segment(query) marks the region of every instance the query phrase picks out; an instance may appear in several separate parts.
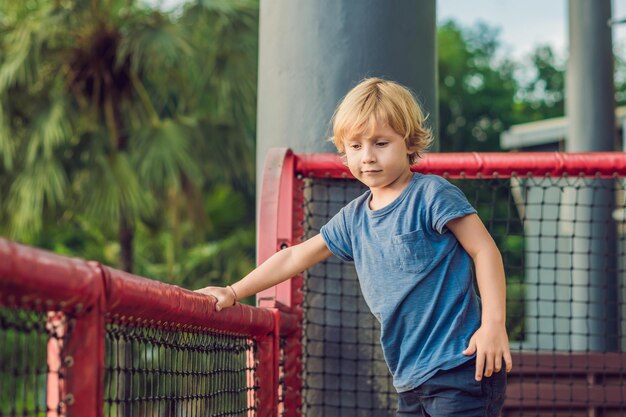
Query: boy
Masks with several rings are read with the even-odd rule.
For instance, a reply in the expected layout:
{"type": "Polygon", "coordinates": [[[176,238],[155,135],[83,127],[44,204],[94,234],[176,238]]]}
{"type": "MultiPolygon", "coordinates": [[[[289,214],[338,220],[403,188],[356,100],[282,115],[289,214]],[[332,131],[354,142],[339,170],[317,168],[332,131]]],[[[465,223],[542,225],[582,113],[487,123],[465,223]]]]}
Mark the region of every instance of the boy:
{"type": "Polygon", "coordinates": [[[320,234],[302,243],[278,252],[240,281],[226,288],[208,287],[198,291],[216,297],[216,310],[231,306],[237,301],[281,282],[334,254],[343,260],[354,262],[363,294],[368,305],[381,324],[381,345],[399,395],[398,416],[497,416],[503,404],[506,382],[503,366],[510,372],[512,364],[505,324],[505,280],[501,256],[490,235],[461,191],[441,177],[412,173],[410,168],[433,141],[421,109],[409,91],[397,83],[377,78],[365,79],[345,96],[333,116],[333,141],[354,177],[369,187],[368,191],[348,204],[322,228],[320,234]],[[482,300],[482,310],[472,284],[471,263],[473,259],[482,300]]]}

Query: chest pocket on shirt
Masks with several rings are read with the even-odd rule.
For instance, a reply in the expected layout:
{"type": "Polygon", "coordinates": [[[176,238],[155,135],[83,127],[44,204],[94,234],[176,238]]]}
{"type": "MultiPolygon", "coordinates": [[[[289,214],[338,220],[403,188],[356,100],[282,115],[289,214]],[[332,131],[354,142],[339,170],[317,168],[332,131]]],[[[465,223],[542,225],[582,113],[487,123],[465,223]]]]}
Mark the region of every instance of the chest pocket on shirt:
{"type": "Polygon", "coordinates": [[[393,249],[397,257],[401,270],[405,272],[421,272],[433,261],[434,252],[430,243],[422,230],[417,230],[409,233],[392,237],[393,249]]]}

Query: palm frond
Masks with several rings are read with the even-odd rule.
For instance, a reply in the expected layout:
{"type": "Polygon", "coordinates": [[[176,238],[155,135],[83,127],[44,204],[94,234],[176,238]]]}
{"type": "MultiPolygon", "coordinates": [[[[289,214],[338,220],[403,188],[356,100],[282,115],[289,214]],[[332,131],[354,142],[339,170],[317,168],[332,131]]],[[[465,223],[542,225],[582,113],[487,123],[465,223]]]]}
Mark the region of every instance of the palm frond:
{"type": "Polygon", "coordinates": [[[17,176],[10,189],[9,194],[8,208],[11,218],[9,229],[12,237],[29,239],[41,229],[44,207],[56,207],[64,202],[68,186],[68,182],[65,172],[60,164],[55,160],[51,158],[41,160],[31,165],[17,176]]]}
{"type": "Polygon", "coordinates": [[[192,287],[214,284],[221,285],[234,282],[247,274],[254,266],[254,256],[255,234],[254,227],[238,229],[223,239],[199,245],[189,250],[181,266],[181,279],[184,286],[192,287]],[[203,284],[201,280],[209,280],[203,284]]]}
{"type": "Polygon", "coordinates": [[[179,187],[181,172],[190,178],[199,178],[200,170],[189,146],[190,131],[184,126],[171,119],[164,119],[159,125],[140,131],[132,142],[134,147],[133,152],[141,181],[153,189],[164,189],[170,186],[179,187]]]}
{"type": "Polygon", "coordinates": [[[31,29],[26,25],[10,32],[6,35],[5,52],[5,57],[2,59],[0,69],[0,94],[4,93],[9,87],[18,83],[24,85],[34,79],[34,71],[36,67],[35,63],[29,61],[32,44],[31,29]]]}
{"type": "Polygon", "coordinates": [[[204,121],[201,125],[199,136],[195,141],[199,153],[205,156],[205,162],[202,166],[205,178],[210,181],[231,183],[253,194],[255,173],[255,147],[254,138],[248,134],[239,126],[221,125],[216,126],[210,122],[204,121]]]}
{"type": "Polygon", "coordinates": [[[185,58],[190,56],[193,51],[182,31],[160,14],[152,13],[149,19],[133,25],[126,30],[120,44],[117,56],[118,65],[129,59],[131,66],[131,70],[136,74],[144,72],[162,72],[166,68],[172,68],[182,63],[185,58]]]}
{"type": "Polygon", "coordinates": [[[15,154],[15,150],[16,146],[11,135],[9,126],[8,117],[5,115],[4,108],[2,101],[0,99],[0,160],[6,170],[10,171],[13,167],[13,162],[15,154]]]}
{"type": "Polygon", "coordinates": [[[56,99],[45,112],[39,114],[32,122],[31,134],[28,144],[26,159],[26,164],[34,164],[40,157],[51,158],[55,149],[64,144],[68,141],[72,134],[71,125],[66,115],[67,105],[62,99],[56,99]]]}
{"type": "Polygon", "coordinates": [[[102,154],[96,156],[94,165],[82,173],[77,181],[79,185],[80,206],[84,207],[85,212],[89,219],[99,224],[118,225],[122,213],[130,219],[137,220],[144,216],[148,216],[153,211],[155,202],[148,191],[142,186],[125,153],[118,153],[110,156],[102,154]]]}
{"type": "Polygon", "coordinates": [[[139,268],[137,272],[149,277],[166,281],[189,288],[197,288],[209,285],[222,285],[234,282],[244,276],[254,268],[255,258],[255,235],[254,226],[239,228],[221,239],[195,245],[181,252],[177,259],[172,261],[164,258],[154,259],[153,253],[158,252],[163,253],[167,251],[162,248],[173,244],[173,236],[166,231],[151,239],[141,239],[146,243],[137,247],[137,256],[139,260],[139,268]]]}
{"type": "MultiPolygon", "coordinates": [[[[60,39],[67,38],[65,26],[71,11],[60,8],[56,8],[49,2],[41,2],[31,10],[32,5],[26,7],[22,4],[22,9],[16,14],[21,15],[4,28],[3,35],[0,39],[3,53],[0,59],[0,95],[10,87],[19,85],[27,87],[40,81],[43,62],[41,57],[45,55],[44,49],[52,51],[60,47],[60,39]]],[[[54,65],[53,75],[59,65],[54,65]]],[[[50,61],[46,65],[50,67],[50,61]]]]}

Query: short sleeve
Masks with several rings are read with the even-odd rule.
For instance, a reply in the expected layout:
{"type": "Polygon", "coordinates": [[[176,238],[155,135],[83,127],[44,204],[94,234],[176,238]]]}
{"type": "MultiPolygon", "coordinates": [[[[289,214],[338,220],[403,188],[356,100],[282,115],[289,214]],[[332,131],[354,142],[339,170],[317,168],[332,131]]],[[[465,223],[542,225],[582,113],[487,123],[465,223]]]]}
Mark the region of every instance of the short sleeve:
{"type": "Polygon", "coordinates": [[[449,221],[477,212],[460,189],[442,178],[441,181],[437,181],[437,185],[429,192],[430,202],[429,206],[430,222],[432,228],[441,234],[446,231],[445,226],[449,221]]]}
{"type": "Polygon", "coordinates": [[[345,208],[343,208],[334,216],[321,228],[320,232],[329,250],[341,260],[351,262],[353,261],[353,253],[351,241],[348,231],[348,226],[346,222],[346,217],[345,208]]]}

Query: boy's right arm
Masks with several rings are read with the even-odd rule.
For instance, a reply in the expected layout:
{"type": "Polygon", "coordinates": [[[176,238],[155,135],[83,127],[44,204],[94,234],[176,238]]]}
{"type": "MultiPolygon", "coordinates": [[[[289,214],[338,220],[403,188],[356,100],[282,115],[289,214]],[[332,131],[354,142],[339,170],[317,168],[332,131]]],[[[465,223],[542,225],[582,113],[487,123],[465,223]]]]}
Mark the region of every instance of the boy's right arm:
{"type": "Polygon", "coordinates": [[[234,305],[238,299],[242,299],[287,280],[317,263],[324,260],[332,255],[321,235],[320,233],[309,240],[277,252],[242,279],[229,287],[207,287],[195,291],[217,298],[216,311],[234,305]]]}

